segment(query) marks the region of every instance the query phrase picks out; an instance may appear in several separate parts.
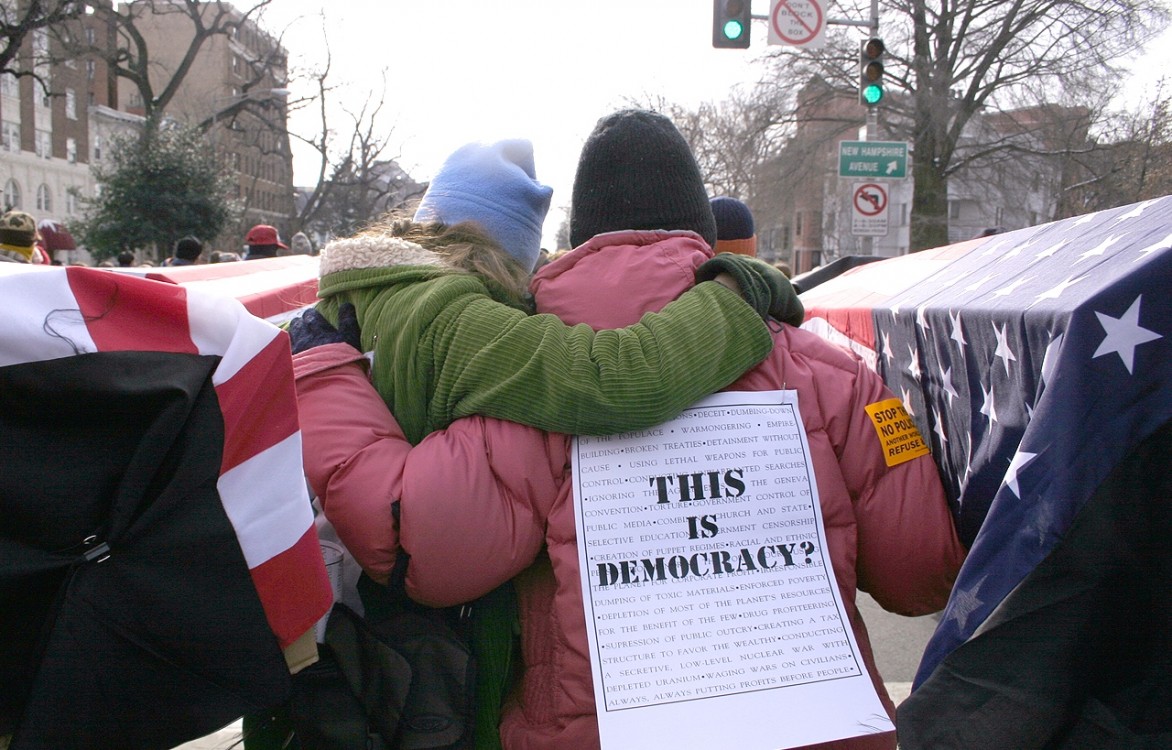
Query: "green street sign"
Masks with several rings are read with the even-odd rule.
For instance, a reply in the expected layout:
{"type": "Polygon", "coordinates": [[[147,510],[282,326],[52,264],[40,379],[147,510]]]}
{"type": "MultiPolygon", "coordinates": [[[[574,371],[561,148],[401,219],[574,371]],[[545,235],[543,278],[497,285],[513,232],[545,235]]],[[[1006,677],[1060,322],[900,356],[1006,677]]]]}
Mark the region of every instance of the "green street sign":
{"type": "Polygon", "coordinates": [[[864,177],[876,179],[907,179],[908,142],[861,141],[841,141],[839,145],[839,177],[864,177]]]}

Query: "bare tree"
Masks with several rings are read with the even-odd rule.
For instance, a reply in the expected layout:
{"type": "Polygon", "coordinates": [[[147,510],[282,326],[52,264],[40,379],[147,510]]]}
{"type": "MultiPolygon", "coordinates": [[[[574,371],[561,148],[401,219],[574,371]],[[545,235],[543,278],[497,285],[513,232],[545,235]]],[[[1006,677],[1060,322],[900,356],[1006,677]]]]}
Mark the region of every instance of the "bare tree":
{"type": "MultiPolygon", "coordinates": [[[[264,9],[273,0],[255,0],[242,11],[225,0],[133,0],[116,6],[111,2],[88,2],[94,20],[112,31],[105,46],[96,46],[72,24],[57,24],[53,28],[65,57],[93,56],[103,60],[116,77],[127,82],[137,93],[147,123],[157,122],[177,94],[205,46],[212,38],[230,36],[250,23],[255,23],[264,9]],[[152,49],[143,29],[147,24],[170,21],[180,18],[189,34],[168,34],[168,49],[152,49]]],[[[241,87],[242,93],[265,81],[275,67],[283,69],[285,61],[263,57],[248,61],[250,74],[241,87]]],[[[271,46],[271,55],[282,55],[280,43],[271,46]]]]}
{"type": "Polygon", "coordinates": [[[1172,193],[1172,96],[1162,81],[1149,100],[1132,109],[1115,114],[1102,124],[1098,140],[1098,148],[1075,157],[1083,179],[1066,186],[1059,209],[1060,215],[1069,216],[1136,202],[1172,193]]]}
{"type": "MultiPolygon", "coordinates": [[[[1009,152],[1075,156],[1095,148],[1087,137],[1120,79],[1119,62],[1154,38],[1169,22],[1166,4],[1157,0],[1107,0],[1098,3],[1067,0],[978,0],[962,3],[945,0],[885,0],[880,5],[881,34],[887,46],[887,95],[879,109],[879,130],[883,136],[912,142],[915,187],[911,215],[911,250],[923,249],[948,243],[948,178],[962,170],[1003,157],[1009,152]],[[1048,138],[1001,138],[985,143],[970,137],[975,117],[1047,106],[1049,116],[1060,121],[1048,138]],[[1051,107],[1055,102],[1067,105],[1066,110],[1051,107]]],[[[824,50],[780,48],[769,55],[790,78],[819,76],[839,92],[855,90],[859,33],[834,30],[824,50]]],[[[840,14],[860,21],[871,17],[869,0],[839,3],[840,14]]]]}
{"type": "Polygon", "coordinates": [[[51,28],[84,14],[87,3],[76,0],[28,0],[22,3],[0,2],[0,75],[5,73],[16,76],[35,75],[33,70],[19,64],[20,51],[26,41],[38,30],[51,28]]]}
{"type": "Polygon", "coordinates": [[[312,109],[314,125],[292,130],[289,136],[309,147],[316,155],[316,177],[312,189],[302,196],[293,225],[297,229],[310,231],[321,237],[349,235],[387,211],[400,208],[421,195],[426,186],[416,182],[387,153],[395,129],[383,124],[387,71],[383,71],[383,86],[375,87],[356,110],[335,103],[340,87],[331,80],[332,60],[328,43],[321,46],[326,55],[319,67],[296,73],[299,78],[309,82],[315,94],[290,105],[294,109],[312,109]]]}
{"type": "MultiPolygon", "coordinates": [[[[932,9],[925,0],[897,4],[893,10],[911,21],[911,56],[906,61],[907,76],[900,82],[910,94],[915,187],[912,210],[911,249],[922,249],[947,243],[947,179],[969,159],[980,159],[980,152],[965,154],[961,135],[976,113],[988,108],[1019,108],[1025,103],[1039,105],[1060,100],[1100,111],[1120,73],[1117,63],[1134,49],[1142,46],[1167,24],[1167,11],[1162,3],[1139,0],[1109,0],[1105,2],[1064,2],[1048,0],[1005,2],[943,3],[932,9]]],[[[1070,144],[1064,151],[1085,150],[1085,144],[1070,144]]]]}

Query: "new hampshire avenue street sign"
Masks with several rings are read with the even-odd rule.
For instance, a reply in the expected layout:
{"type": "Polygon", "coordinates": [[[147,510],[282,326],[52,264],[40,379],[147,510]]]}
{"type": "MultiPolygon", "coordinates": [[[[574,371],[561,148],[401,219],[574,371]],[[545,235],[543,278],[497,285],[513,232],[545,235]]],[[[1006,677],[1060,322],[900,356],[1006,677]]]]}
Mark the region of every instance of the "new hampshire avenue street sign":
{"type": "Polygon", "coordinates": [[[875,179],[906,179],[907,175],[908,142],[858,141],[841,141],[839,145],[839,177],[863,177],[875,179]]]}

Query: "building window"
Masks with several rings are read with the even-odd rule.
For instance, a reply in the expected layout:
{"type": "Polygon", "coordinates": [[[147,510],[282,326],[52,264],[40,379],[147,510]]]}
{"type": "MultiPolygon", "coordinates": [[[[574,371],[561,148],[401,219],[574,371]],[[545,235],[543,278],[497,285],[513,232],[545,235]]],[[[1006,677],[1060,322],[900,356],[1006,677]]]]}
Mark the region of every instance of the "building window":
{"type": "Polygon", "coordinates": [[[73,89],[66,89],[65,94],[65,114],[68,120],[77,120],[77,104],[76,91],[73,89]]]}
{"type": "Polygon", "coordinates": [[[93,60],[86,60],[86,70],[87,80],[92,81],[96,78],[96,62],[93,60]]]}
{"type": "Polygon", "coordinates": [[[20,124],[9,120],[0,121],[0,148],[6,151],[17,153],[21,151],[21,137],[20,124]]]}
{"type": "Polygon", "coordinates": [[[960,201],[949,201],[948,208],[948,215],[950,220],[959,220],[961,215],[960,205],[960,201]]]}
{"type": "Polygon", "coordinates": [[[52,212],[52,198],[50,189],[46,184],[42,184],[37,188],[36,201],[36,210],[40,212],[52,212]]]}
{"type": "Polygon", "coordinates": [[[38,84],[41,94],[39,98],[39,103],[40,107],[47,109],[51,107],[52,100],[49,91],[42,85],[38,84]]]}
{"type": "Polygon", "coordinates": [[[69,163],[76,163],[77,159],[77,141],[73,138],[66,138],[66,158],[69,163]]]}
{"type": "Polygon", "coordinates": [[[92,158],[95,163],[101,161],[102,155],[102,139],[100,135],[94,135],[92,141],[92,148],[93,154],[92,158]]]}
{"type": "Polygon", "coordinates": [[[52,157],[51,131],[37,129],[35,136],[35,152],[38,157],[48,159],[52,157]]]}
{"type": "Polygon", "coordinates": [[[0,95],[12,97],[19,97],[19,86],[16,76],[9,73],[0,74],[0,95]]]}
{"type": "Polygon", "coordinates": [[[18,209],[22,208],[22,197],[21,190],[18,183],[14,179],[9,179],[4,188],[4,204],[6,209],[18,209]]]}
{"type": "Polygon", "coordinates": [[[798,211],[799,212],[795,212],[794,229],[794,234],[796,238],[802,236],[802,212],[798,211]]]}
{"type": "Polygon", "coordinates": [[[65,210],[67,215],[74,216],[78,213],[78,207],[77,194],[74,192],[76,188],[66,190],[65,201],[65,210]]]}
{"type": "Polygon", "coordinates": [[[44,29],[39,29],[34,31],[32,40],[34,53],[40,62],[43,62],[49,52],[49,39],[48,32],[44,29]]]}
{"type": "Polygon", "coordinates": [[[92,45],[96,44],[96,34],[94,28],[85,28],[85,35],[87,44],[92,45]]]}

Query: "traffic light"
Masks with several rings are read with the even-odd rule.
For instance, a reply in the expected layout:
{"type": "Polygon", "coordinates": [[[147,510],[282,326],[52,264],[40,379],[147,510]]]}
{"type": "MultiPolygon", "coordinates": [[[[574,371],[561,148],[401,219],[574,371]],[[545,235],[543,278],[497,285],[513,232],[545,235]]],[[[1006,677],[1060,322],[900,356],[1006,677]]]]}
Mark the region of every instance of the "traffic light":
{"type": "Polygon", "coordinates": [[[870,38],[862,43],[860,54],[859,73],[859,97],[860,103],[868,107],[875,107],[882,101],[885,92],[883,83],[885,46],[879,38],[870,38]]]}
{"type": "Polygon", "coordinates": [[[750,0],[714,0],[713,23],[713,47],[718,48],[730,48],[745,49],[750,46],[750,36],[751,4],[750,0]]]}

